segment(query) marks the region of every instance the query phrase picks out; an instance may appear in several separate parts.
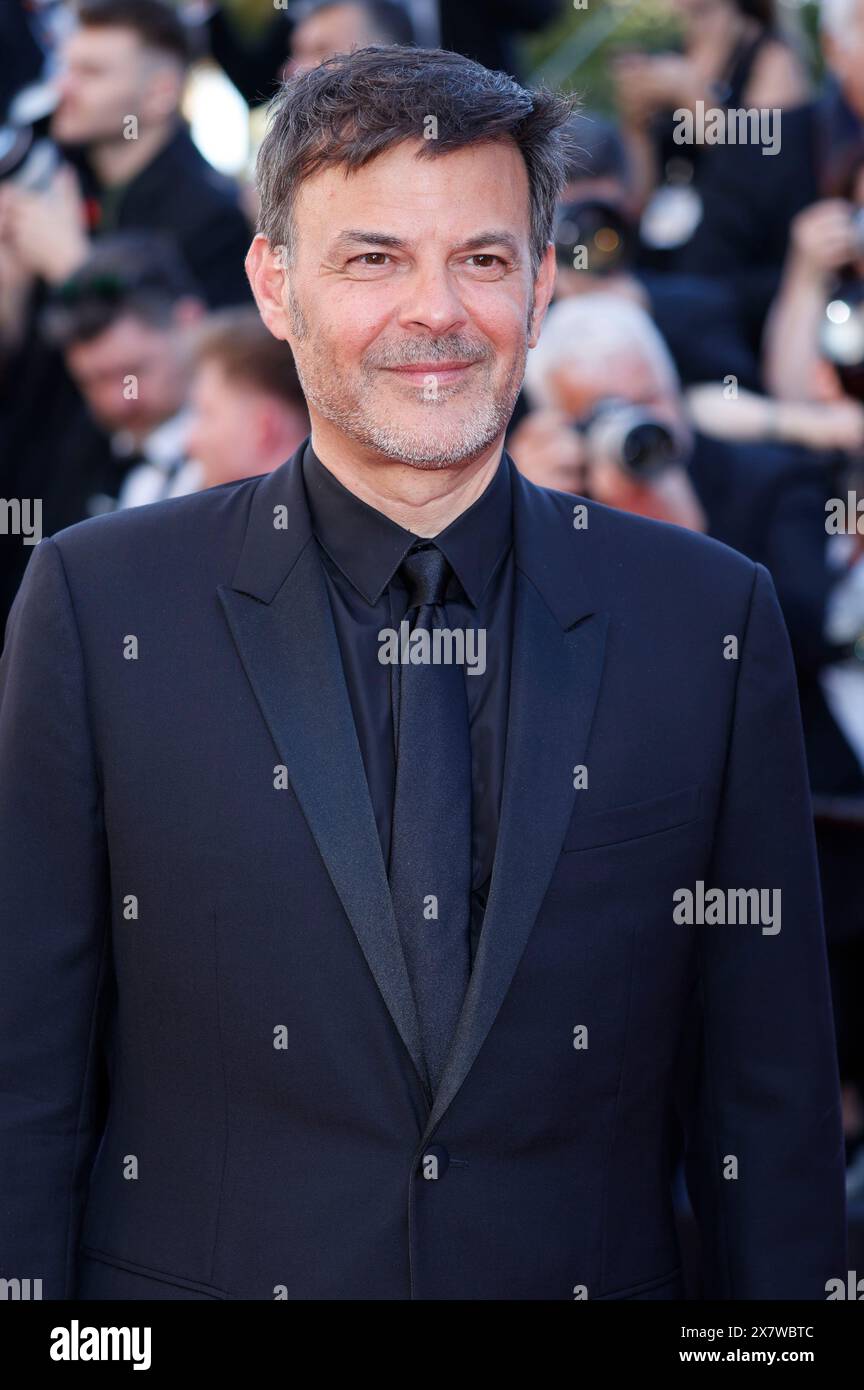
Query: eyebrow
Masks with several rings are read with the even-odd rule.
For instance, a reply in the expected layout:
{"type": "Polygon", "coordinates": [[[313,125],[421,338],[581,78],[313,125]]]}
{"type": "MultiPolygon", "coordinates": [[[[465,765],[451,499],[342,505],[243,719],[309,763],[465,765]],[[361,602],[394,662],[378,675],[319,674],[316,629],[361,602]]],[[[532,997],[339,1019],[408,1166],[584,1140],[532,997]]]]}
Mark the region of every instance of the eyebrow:
{"type": "MultiPolygon", "coordinates": [[[[373,244],[399,250],[409,248],[411,244],[402,238],[379,231],[359,229],[347,229],[340,232],[331,244],[331,252],[347,249],[360,244],[373,244]]],[[[509,231],[494,228],[482,232],[460,243],[454,250],[470,252],[491,244],[495,244],[506,247],[515,258],[521,254],[520,242],[509,231]]]]}

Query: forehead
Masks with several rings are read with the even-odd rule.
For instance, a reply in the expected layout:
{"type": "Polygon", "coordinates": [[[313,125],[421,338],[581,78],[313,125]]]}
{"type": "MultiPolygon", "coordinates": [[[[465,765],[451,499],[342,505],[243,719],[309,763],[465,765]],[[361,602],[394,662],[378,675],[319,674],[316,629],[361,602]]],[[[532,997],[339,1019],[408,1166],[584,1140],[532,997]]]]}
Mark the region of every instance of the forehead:
{"type": "Polygon", "coordinates": [[[407,241],[430,238],[455,243],[477,232],[481,226],[505,226],[527,238],[530,222],[530,188],[526,165],[517,145],[511,141],[483,141],[434,157],[417,156],[424,142],[405,140],[354,171],[340,165],[323,168],[300,184],[295,205],[295,216],[299,226],[309,223],[322,250],[321,238],[337,237],[345,228],[358,226],[400,236],[407,241]]]}
{"type": "Polygon", "coordinates": [[[294,36],[294,41],[317,42],[328,39],[334,33],[341,37],[350,30],[360,32],[365,30],[365,18],[362,6],[351,3],[329,5],[299,21],[294,36]]]}
{"type": "Polygon", "coordinates": [[[599,392],[606,392],[611,383],[626,384],[626,395],[633,399],[641,396],[649,398],[656,393],[664,393],[668,385],[659,363],[654,360],[648,351],[635,346],[616,352],[604,349],[591,356],[582,351],[567,357],[550,370],[548,379],[551,386],[564,394],[570,400],[590,400],[599,392]]]}
{"type": "Polygon", "coordinates": [[[206,395],[211,402],[221,402],[226,394],[234,389],[236,383],[226,372],[223,361],[214,353],[206,353],[197,363],[194,374],[194,387],[201,396],[206,395]]]}
{"type": "Polygon", "coordinates": [[[122,27],[81,25],[73,31],[66,46],[66,59],[108,66],[117,66],[130,64],[140,59],[144,51],[139,36],[134,30],[122,27]]]}
{"type": "Polygon", "coordinates": [[[167,330],[159,328],[146,322],[134,314],[123,314],[93,338],[72,345],[69,351],[70,357],[82,369],[106,363],[110,365],[123,354],[131,352],[140,353],[152,348],[163,349],[167,330]]]}

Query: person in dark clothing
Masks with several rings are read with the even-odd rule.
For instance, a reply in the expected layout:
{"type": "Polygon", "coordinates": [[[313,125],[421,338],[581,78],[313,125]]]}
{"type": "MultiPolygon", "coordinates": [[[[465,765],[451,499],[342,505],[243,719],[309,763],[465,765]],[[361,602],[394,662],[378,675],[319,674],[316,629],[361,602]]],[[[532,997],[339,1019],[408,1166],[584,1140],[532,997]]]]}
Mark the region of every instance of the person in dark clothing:
{"type": "Polygon", "coordinates": [[[252,236],[234,184],[211,167],[195,147],[179,110],[189,57],[188,33],[175,11],[159,0],[85,0],[78,12],[79,25],[64,47],[59,102],[51,123],[51,134],[68,158],[46,191],[3,188],[9,231],[24,266],[38,278],[57,285],[86,260],[91,236],[121,230],[152,230],[171,235],[213,308],[250,301],[243,263],[252,236]]]}
{"type": "MultiPolygon", "coordinates": [[[[88,516],[88,500],[97,495],[116,495],[127,465],[111,454],[109,442],[89,415],[59,353],[47,349],[38,339],[32,336],[6,365],[0,365],[0,494],[5,498],[40,499],[42,529],[46,536],[88,516]]],[[[0,648],[6,620],[31,552],[17,535],[0,536],[0,648]]]]}
{"type": "Polygon", "coordinates": [[[325,4],[311,4],[295,18],[280,10],[254,40],[242,40],[224,7],[217,7],[207,21],[210,53],[251,106],[268,100],[282,77],[323,60],[335,52],[375,44],[411,44],[417,39],[409,11],[396,0],[325,0],[325,4]]]}
{"type": "Polygon", "coordinates": [[[557,275],[556,298],[599,290],[625,293],[648,309],[665,338],[682,381],[686,385],[724,379],[731,372],[742,386],[761,389],[760,362],[733,284],[721,277],[653,270],[636,265],[638,246],[638,212],[633,166],[617,124],[591,110],[576,112],[569,124],[574,146],[556,228],[557,275]],[[593,249],[586,263],[577,263],[576,256],[587,233],[592,249],[611,234],[616,250],[595,258],[593,249]]]}
{"type": "Polygon", "coordinates": [[[93,231],[98,234],[132,230],[170,231],[211,309],[252,302],[243,262],[252,235],[231,181],[212,169],[194,144],[185,123],[179,122],[169,140],[156,157],[114,198],[112,189],[95,190],[96,216],[93,231]]]}
{"type": "MultiPolygon", "coordinates": [[[[40,499],[41,531],[47,536],[82,519],[131,504],[130,494],[148,501],[144,485],[149,482],[153,496],[177,495],[184,478],[183,414],[191,365],[187,344],[192,326],[205,314],[200,292],[169,238],[152,233],[128,233],[99,238],[85,264],[60,288],[37,296],[40,308],[30,334],[0,369],[0,491],[4,497],[40,499]]],[[[29,542],[4,534],[0,560],[0,625],[2,629],[30,555],[29,542]]]]}
{"type": "Polygon", "coordinates": [[[0,8],[0,88],[0,122],[6,117],[11,101],[22,87],[37,80],[42,72],[44,57],[42,48],[38,40],[31,9],[20,0],[7,0],[0,8]]]}
{"type": "Polygon", "coordinates": [[[374,43],[420,43],[427,47],[438,46],[467,55],[492,70],[504,71],[522,81],[523,75],[513,41],[513,33],[538,31],[555,20],[561,8],[560,0],[508,0],[504,3],[476,0],[469,7],[459,0],[434,0],[430,5],[397,0],[326,0],[306,6],[297,18],[280,10],[255,39],[244,39],[233,22],[227,6],[213,5],[206,19],[211,54],[248,102],[255,105],[271,96],[287,63],[290,72],[292,58],[307,66],[337,52],[374,43]],[[310,29],[314,20],[316,33],[304,42],[303,30],[310,29]],[[326,28],[317,21],[327,11],[326,28]]]}
{"type": "Polygon", "coordinates": [[[787,139],[787,117],[808,98],[808,82],[801,60],[777,29],[771,0],[714,0],[708,5],[679,0],[684,32],[682,52],[620,55],[613,67],[623,127],[634,164],[642,214],[640,264],[651,270],[722,279],[755,347],[768,306],[777,288],[791,218],[807,203],[808,191],[801,181],[800,141],[787,139]],[[703,136],[687,129],[681,112],[697,117],[717,115],[716,128],[703,136]]]}

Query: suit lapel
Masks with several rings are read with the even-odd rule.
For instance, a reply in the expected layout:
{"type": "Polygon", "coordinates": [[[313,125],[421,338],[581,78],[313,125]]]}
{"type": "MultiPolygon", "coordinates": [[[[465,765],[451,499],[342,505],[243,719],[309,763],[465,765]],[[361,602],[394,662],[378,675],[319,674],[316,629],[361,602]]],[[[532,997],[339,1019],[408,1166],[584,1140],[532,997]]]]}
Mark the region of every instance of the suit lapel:
{"type": "Polygon", "coordinates": [[[319,556],[312,538],[301,473],[302,445],[291,460],[259,483],[252,502],[246,536],[232,586],[219,586],[219,594],[239,655],[312,834],[382,996],[429,1096],[418,1022],[391,901],[388,882],[319,556]]]}
{"type": "Polygon", "coordinates": [[[555,867],[574,805],[573,768],[584,761],[601,677],[608,613],[595,611],[586,582],[588,540],[572,526],[572,499],[531,486],[505,454],[512,480],[516,584],[507,738],[498,841],[483,928],[466,997],[437,1095],[431,1098],[419,1029],[320,561],[312,536],[300,469],[305,440],[291,460],[257,483],[233,584],[219,586],[219,594],[239,655],[312,834],[382,996],[415,1067],[432,1109],[422,1139],[426,1143],[466,1078],[506,996],[555,867]]]}
{"type": "Polygon", "coordinates": [[[482,931],[466,998],[423,1138],[426,1143],[468,1074],[507,993],[554,870],[574,806],[573,768],[584,762],[602,669],[608,613],[593,612],[584,577],[585,535],[573,530],[571,499],[532,487],[511,464],[514,490],[514,542],[517,565],[508,722],[502,800],[494,866],[482,931]]]}

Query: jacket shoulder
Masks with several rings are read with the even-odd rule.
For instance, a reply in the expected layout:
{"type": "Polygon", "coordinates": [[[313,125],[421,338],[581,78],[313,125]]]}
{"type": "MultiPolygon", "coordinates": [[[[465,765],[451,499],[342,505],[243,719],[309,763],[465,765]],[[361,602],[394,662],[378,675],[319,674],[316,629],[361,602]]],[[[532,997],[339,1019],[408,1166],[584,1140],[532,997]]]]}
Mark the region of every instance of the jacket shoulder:
{"type": "Polygon", "coordinates": [[[575,522],[592,539],[591,556],[608,555],[617,568],[640,569],[649,565],[653,573],[682,577],[687,574],[704,573],[715,576],[718,582],[736,577],[752,583],[757,566],[755,562],[723,542],[678,524],[652,519],[621,510],[576,494],[565,493],[528,484],[536,498],[535,506],[548,512],[549,519],[573,527],[575,522]],[[583,509],[577,515],[575,508],[583,509]]]}

